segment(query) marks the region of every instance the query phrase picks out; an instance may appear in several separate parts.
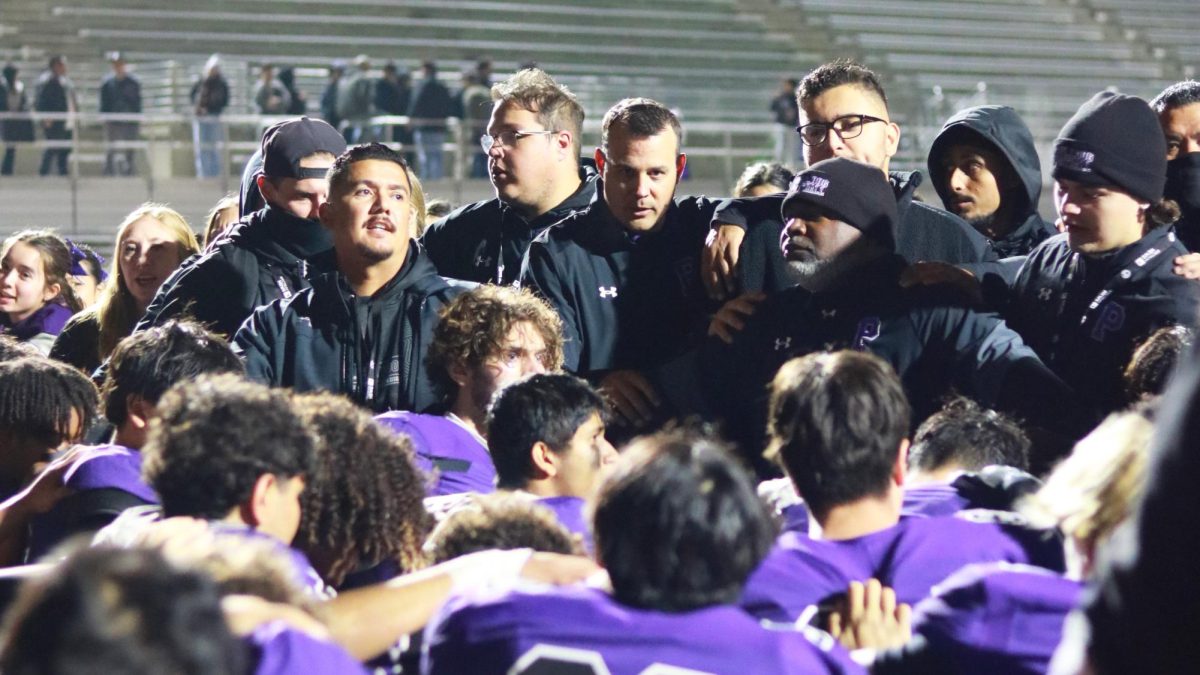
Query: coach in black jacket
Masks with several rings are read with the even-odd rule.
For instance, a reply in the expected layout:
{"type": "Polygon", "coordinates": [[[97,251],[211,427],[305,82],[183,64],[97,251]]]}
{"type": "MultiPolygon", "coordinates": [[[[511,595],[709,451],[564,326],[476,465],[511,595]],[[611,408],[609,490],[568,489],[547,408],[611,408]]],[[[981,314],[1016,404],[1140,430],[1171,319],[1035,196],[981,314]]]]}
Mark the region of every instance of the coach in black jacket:
{"type": "Polygon", "coordinates": [[[290,298],[309,285],[308,279],[320,257],[332,247],[332,239],[317,219],[317,210],[328,190],[326,174],[332,159],[347,148],[340,134],[324,121],[302,118],[277,124],[264,132],[262,174],[256,179],[267,206],[241,220],[208,251],[186,263],[164,282],[134,332],[179,316],[189,316],[223,336],[232,336],[253,310],[278,298],[290,298]]]}
{"type": "Polygon", "coordinates": [[[706,301],[698,274],[698,262],[715,202],[704,198],[673,199],[687,157],[679,152],[680,125],[671,110],[650,99],[625,99],[608,111],[602,124],[602,146],[595,154],[602,178],[590,207],[541,233],[530,245],[522,270],[522,284],[532,287],[552,304],[563,319],[565,368],[596,380],[629,426],[643,426],[655,418],[659,397],[642,373],[698,344],[707,323],[706,301]]]}
{"type": "Polygon", "coordinates": [[[288,299],[280,299],[255,312],[235,335],[235,348],[245,359],[248,377],[274,385],[292,387],[298,391],[325,390],[341,393],[375,411],[420,410],[436,402],[423,362],[441,308],[460,291],[444,282],[410,236],[414,212],[408,169],[401,155],[380,144],[354,146],[336,160],[330,170],[330,198],[320,209],[321,220],[333,235],[335,270],[315,278],[311,287],[288,299]]]}

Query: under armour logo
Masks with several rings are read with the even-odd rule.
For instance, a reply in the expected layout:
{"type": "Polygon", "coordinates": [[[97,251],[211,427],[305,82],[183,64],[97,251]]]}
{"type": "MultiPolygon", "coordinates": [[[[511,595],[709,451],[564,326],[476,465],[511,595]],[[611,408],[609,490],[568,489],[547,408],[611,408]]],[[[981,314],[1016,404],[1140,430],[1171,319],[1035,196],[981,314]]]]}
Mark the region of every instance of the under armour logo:
{"type": "Polygon", "coordinates": [[[1091,173],[1095,157],[1094,153],[1079,149],[1069,147],[1064,145],[1056,147],[1054,165],[1057,167],[1065,168],[1086,173],[1091,173]]]}
{"type": "Polygon", "coordinates": [[[599,298],[613,298],[617,297],[618,293],[617,287],[613,286],[607,287],[599,287],[599,298]]]}
{"type": "Polygon", "coordinates": [[[835,317],[837,310],[835,309],[821,309],[821,315],[823,319],[830,319],[835,317]]]}
{"type": "Polygon", "coordinates": [[[1037,295],[1039,300],[1044,302],[1050,300],[1053,294],[1052,288],[1043,288],[1038,290],[1037,295]]]}
{"type": "Polygon", "coordinates": [[[791,337],[786,337],[784,338],[776,338],[774,342],[775,351],[780,351],[790,349],[791,345],[792,339],[791,337]]]}
{"type": "Polygon", "coordinates": [[[830,184],[829,179],[816,174],[810,174],[804,176],[799,185],[799,191],[816,196],[824,196],[830,184]]]}
{"type": "Polygon", "coordinates": [[[490,267],[493,261],[492,257],[487,257],[483,255],[479,255],[475,260],[476,267],[490,267]]]}

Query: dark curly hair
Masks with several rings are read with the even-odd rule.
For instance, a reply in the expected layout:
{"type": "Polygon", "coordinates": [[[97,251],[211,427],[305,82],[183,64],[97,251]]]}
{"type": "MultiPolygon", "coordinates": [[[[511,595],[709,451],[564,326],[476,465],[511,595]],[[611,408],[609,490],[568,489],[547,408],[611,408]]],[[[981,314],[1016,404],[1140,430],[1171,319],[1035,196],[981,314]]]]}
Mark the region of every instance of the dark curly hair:
{"type": "Polygon", "coordinates": [[[914,435],[908,458],[908,469],[930,472],[953,466],[966,471],[978,471],[989,465],[1004,465],[1024,470],[1028,468],[1028,459],[1031,442],[1018,423],[1002,414],[983,407],[968,398],[959,397],[949,401],[937,412],[922,422],[914,435]]]}
{"type": "Polygon", "coordinates": [[[504,286],[484,285],[457,296],[442,312],[426,356],[427,371],[437,394],[446,403],[450,403],[459,388],[449,373],[453,367],[478,368],[488,357],[498,354],[508,334],[517,323],[532,323],[546,344],[547,357],[544,367],[549,371],[560,370],[563,360],[562,322],[555,310],[527,289],[516,289],[504,286]]]}
{"type": "Polygon", "coordinates": [[[499,492],[485,495],[473,495],[470,503],[451,514],[431,534],[427,545],[432,563],[437,564],[474,552],[492,549],[508,550],[522,548],[530,548],[536,551],[570,554],[580,554],[580,547],[574,535],[558,521],[553,512],[524,496],[506,492],[499,492]]]}
{"type": "Polygon", "coordinates": [[[98,393],[92,382],[78,370],[68,365],[39,356],[21,358],[0,363],[0,430],[11,438],[22,438],[50,450],[65,442],[76,440],[87,432],[96,414],[98,403],[98,393]],[[78,429],[72,429],[73,420],[79,424],[78,429]]]}
{"type": "Polygon", "coordinates": [[[247,502],[259,477],[268,473],[285,479],[304,475],[311,470],[316,439],[308,424],[293,411],[288,392],[245,381],[233,374],[208,375],[178,384],[162,396],[158,407],[159,415],[151,425],[143,449],[143,477],[159,496],[165,517],[184,516],[215,520],[226,517],[232,509],[247,502]]]}
{"type": "Polygon", "coordinates": [[[1135,349],[1123,374],[1124,383],[1131,403],[1156,396],[1163,392],[1169,380],[1176,370],[1181,357],[1189,351],[1194,341],[1194,330],[1185,326],[1173,325],[1158,329],[1148,337],[1135,349]]]}
{"type": "Polygon", "coordinates": [[[177,569],[155,550],[99,547],[81,550],[52,571],[25,584],[5,622],[5,639],[0,655],[0,668],[13,675],[96,673],[226,675],[245,672],[248,655],[225,621],[216,584],[201,572],[177,569]]]}
{"type": "Polygon", "coordinates": [[[133,395],[154,406],[170,387],[179,382],[193,379],[202,374],[229,373],[243,373],[244,367],[225,340],[191,320],[172,320],[163,324],[129,336],[120,341],[112,354],[102,392],[105,404],[105,416],[113,425],[120,426],[127,418],[127,398],[133,395]]]}
{"type": "Polygon", "coordinates": [[[348,573],[389,560],[397,562],[404,571],[412,571],[423,564],[422,545],[432,526],[432,518],[424,508],[425,486],[423,477],[413,463],[414,450],[407,436],[393,434],[344,397],[328,393],[310,393],[293,396],[295,410],[313,429],[318,439],[315,462],[301,497],[301,521],[294,545],[307,553],[328,583],[338,587],[348,573]]]}

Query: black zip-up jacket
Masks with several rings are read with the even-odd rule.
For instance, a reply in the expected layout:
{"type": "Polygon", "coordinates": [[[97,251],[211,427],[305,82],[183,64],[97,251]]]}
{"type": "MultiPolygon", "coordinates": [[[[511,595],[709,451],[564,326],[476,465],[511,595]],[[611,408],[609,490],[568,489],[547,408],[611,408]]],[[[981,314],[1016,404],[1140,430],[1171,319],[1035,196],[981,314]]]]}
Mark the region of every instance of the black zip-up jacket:
{"type": "Polygon", "coordinates": [[[147,311],[135,328],[135,333],[180,316],[190,316],[222,335],[232,336],[255,309],[280,298],[290,298],[309,286],[308,276],[332,269],[332,256],[326,254],[332,250],[332,240],[327,230],[315,221],[300,218],[269,205],[245,218],[223,237],[215,248],[187,261],[163,283],[147,311]]]}
{"type": "MultiPolygon", "coordinates": [[[[896,236],[897,253],[910,262],[935,261],[958,265],[993,262],[998,259],[988,240],[957,216],[913,199],[914,192],[923,180],[922,173],[891,172],[888,176],[897,200],[898,222],[896,236]]],[[[713,223],[729,224],[746,228],[747,234],[740,248],[739,281],[743,291],[758,291],[773,292],[792,286],[780,246],[783,223],[781,211],[785,193],[728,200],[720,205],[713,217],[713,223]]]]}
{"type": "Polygon", "coordinates": [[[276,386],[290,387],[298,391],[325,390],[343,394],[377,413],[392,410],[422,410],[437,402],[425,366],[425,356],[441,309],[464,289],[452,286],[438,276],[432,265],[412,241],[406,261],[395,277],[369,298],[356,297],[340,272],[328,272],[312,278],[312,286],[288,299],[279,299],[253,313],[234,337],[234,348],[244,359],[249,378],[276,386]]]}
{"type": "Polygon", "coordinates": [[[441,275],[479,283],[512,284],[518,280],[522,261],[531,241],[549,226],[587,207],[595,197],[598,174],[589,167],[581,167],[579,173],[581,185],[572,195],[546,213],[530,221],[499,199],[486,200],[464,206],[430,225],[422,236],[421,242],[441,275]]]}
{"type": "Polygon", "coordinates": [[[1194,325],[1200,293],[1200,284],[1173,273],[1173,259],[1187,252],[1170,227],[1153,230],[1135,243],[1101,256],[1086,256],[1070,249],[1067,234],[1056,235],[1035,249],[1020,268],[1005,315],[1007,320],[1050,367],[1101,414],[1124,407],[1127,401],[1122,384],[1122,373],[1137,345],[1156,329],[1170,324],[1194,325]]]}
{"type": "Polygon", "coordinates": [[[522,285],[534,289],[555,307],[564,323],[564,368],[586,375],[614,369],[642,369],[655,366],[699,343],[708,321],[708,303],[699,279],[699,260],[712,214],[718,202],[700,196],[675,199],[657,229],[634,237],[612,216],[597,185],[595,201],[586,209],[545,230],[530,244],[521,275],[522,285]]]}
{"type": "Polygon", "coordinates": [[[1010,107],[990,105],[969,108],[959,112],[948,120],[932,143],[928,157],[928,170],[935,188],[945,205],[952,196],[943,165],[945,155],[954,144],[962,142],[974,145],[986,144],[1002,155],[1012,168],[1020,183],[1007,194],[1002,195],[1002,200],[1013,200],[1013,205],[1001,204],[1010,209],[1015,223],[1020,223],[1003,237],[992,241],[997,254],[1002,258],[1027,255],[1033,248],[1056,233],[1052,224],[1044,220],[1037,211],[1042,188],[1042,178],[1040,162],[1031,132],[1019,115],[1010,107]]]}
{"type": "Polygon", "coordinates": [[[1033,350],[994,313],[978,312],[961,304],[953,291],[937,287],[901,288],[898,279],[907,262],[897,256],[868,263],[846,274],[841,285],[815,294],[797,286],[768,296],[730,345],[710,337],[700,355],[698,374],[708,412],[724,420],[728,435],[739,442],[748,456],[761,465],[768,387],[778,368],[791,358],[819,351],[850,349],[869,351],[889,362],[898,374],[914,408],[915,421],[934,411],[951,388],[991,406],[1033,408],[1033,401],[1058,400],[1068,395],[1064,384],[1040,363],[1033,350]]]}

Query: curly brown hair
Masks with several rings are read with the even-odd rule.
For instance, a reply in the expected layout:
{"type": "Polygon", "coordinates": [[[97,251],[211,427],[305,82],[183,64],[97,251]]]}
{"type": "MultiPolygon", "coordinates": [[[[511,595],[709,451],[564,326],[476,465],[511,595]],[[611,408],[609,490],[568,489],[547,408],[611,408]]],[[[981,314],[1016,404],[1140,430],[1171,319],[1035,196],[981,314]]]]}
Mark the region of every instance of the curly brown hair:
{"type": "Polygon", "coordinates": [[[471,502],[449,515],[430,536],[426,546],[432,563],[437,564],[478,551],[493,549],[507,550],[521,548],[530,548],[536,551],[570,554],[581,554],[581,545],[570,531],[558,521],[554,513],[525,496],[507,492],[498,492],[489,494],[472,495],[471,502]]]}
{"type": "Polygon", "coordinates": [[[408,437],[394,434],[374,421],[370,415],[343,397],[326,392],[294,395],[294,409],[315,431],[319,439],[314,470],[310,472],[301,499],[301,522],[293,545],[306,552],[327,583],[338,587],[352,571],[393,560],[406,572],[423,566],[422,544],[432,527],[432,518],[424,508],[425,481],[413,462],[413,447],[408,437]]]}
{"type": "Polygon", "coordinates": [[[455,298],[442,312],[426,357],[428,372],[436,392],[448,404],[459,388],[449,373],[456,366],[472,369],[479,367],[488,357],[499,353],[508,334],[517,323],[531,323],[546,343],[547,362],[542,363],[549,372],[561,369],[563,358],[562,321],[552,307],[527,289],[517,289],[503,286],[485,285],[471,290],[455,298]]]}

